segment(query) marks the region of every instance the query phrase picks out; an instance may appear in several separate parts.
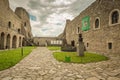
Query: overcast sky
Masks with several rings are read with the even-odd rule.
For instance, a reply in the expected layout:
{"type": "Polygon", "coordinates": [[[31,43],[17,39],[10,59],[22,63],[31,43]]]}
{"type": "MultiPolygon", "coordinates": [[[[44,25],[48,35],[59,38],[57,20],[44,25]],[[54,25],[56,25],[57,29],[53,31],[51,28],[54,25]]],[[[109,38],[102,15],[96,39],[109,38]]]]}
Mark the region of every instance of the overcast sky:
{"type": "Polygon", "coordinates": [[[57,36],[61,33],[62,33],[65,27],[66,19],[70,19],[71,20],[78,15],[80,15],[78,14],[92,3],[96,0],[9,0],[10,4],[10,6],[14,11],[16,7],[21,7],[25,8],[28,12],[29,13],[37,17],[37,21],[31,21],[31,24],[33,36],[42,37],[53,37],[57,36]]]}

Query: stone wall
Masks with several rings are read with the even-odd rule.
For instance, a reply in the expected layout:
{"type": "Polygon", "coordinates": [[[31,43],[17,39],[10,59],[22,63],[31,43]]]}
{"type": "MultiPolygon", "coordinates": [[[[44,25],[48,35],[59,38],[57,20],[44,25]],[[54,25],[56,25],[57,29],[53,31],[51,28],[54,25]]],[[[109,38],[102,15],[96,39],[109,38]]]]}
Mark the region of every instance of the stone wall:
{"type": "Polygon", "coordinates": [[[120,49],[120,19],[120,0],[97,0],[93,3],[86,9],[82,12],[76,17],[71,21],[68,21],[67,19],[66,25],[65,32],[64,30],[64,35],[66,36],[65,38],[68,44],[71,44],[72,41],[75,41],[75,45],[77,44],[78,40],[78,35],[81,34],[82,34],[84,43],[85,46],[87,51],[101,53],[114,53],[118,54],[120,49]],[[84,16],[90,16],[90,30],[86,31],[83,31],[81,30],[82,26],[82,18],[86,17],[84,16]],[[113,24],[111,22],[112,17],[111,17],[113,12],[116,11],[119,13],[119,19],[117,23],[113,24]],[[95,28],[95,23],[96,19],[99,19],[99,28],[95,28]],[[112,49],[107,48],[112,44],[112,49]],[[78,26],[80,29],[79,34],[78,31],[78,26]]]}
{"type": "Polygon", "coordinates": [[[30,23],[29,14],[25,9],[21,7],[17,7],[15,11],[16,14],[21,18],[22,22],[21,27],[22,25],[22,30],[23,36],[24,34],[26,38],[32,38],[31,27],[30,23]]]}
{"type": "Polygon", "coordinates": [[[51,46],[61,46],[62,44],[62,40],[60,38],[54,37],[34,37],[34,40],[33,40],[36,45],[39,46],[48,46],[46,45],[51,46]]]}
{"type": "MultiPolygon", "coordinates": [[[[7,0],[0,0],[0,49],[8,49],[21,47],[23,45],[22,43],[24,42],[23,38],[25,38],[26,34],[21,34],[23,33],[25,33],[21,30],[25,28],[22,26],[23,22],[23,19],[19,17],[19,16],[15,14],[16,13],[12,11],[9,6],[9,1],[7,0]]],[[[29,30],[24,32],[26,33],[31,33],[31,29],[32,28],[28,29],[29,30]]],[[[28,17],[27,20],[29,21],[28,17]]],[[[29,26],[30,28],[30,25],[29,26]]]]}

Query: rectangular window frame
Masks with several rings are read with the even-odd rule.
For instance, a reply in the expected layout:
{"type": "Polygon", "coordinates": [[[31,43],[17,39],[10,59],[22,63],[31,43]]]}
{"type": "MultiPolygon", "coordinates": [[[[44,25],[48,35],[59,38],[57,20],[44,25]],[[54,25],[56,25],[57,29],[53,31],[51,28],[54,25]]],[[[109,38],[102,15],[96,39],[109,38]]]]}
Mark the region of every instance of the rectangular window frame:
{"type": "Polygon", "coordinates": [[[108,48],[109,50],[113,49],[113,43],[112,42],[108,42],[108,48]]]}

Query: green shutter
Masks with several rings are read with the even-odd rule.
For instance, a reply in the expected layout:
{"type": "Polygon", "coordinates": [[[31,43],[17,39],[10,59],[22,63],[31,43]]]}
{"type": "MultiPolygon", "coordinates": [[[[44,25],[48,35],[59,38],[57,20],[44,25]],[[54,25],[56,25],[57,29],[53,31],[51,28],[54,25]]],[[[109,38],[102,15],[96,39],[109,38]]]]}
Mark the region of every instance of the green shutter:
{"type": "Polygon", "coordinates": [[[90,18],[91,17],[87,16],[83,18],[82,19],[82,31],[86,31],[90,29],[90,18]]]}

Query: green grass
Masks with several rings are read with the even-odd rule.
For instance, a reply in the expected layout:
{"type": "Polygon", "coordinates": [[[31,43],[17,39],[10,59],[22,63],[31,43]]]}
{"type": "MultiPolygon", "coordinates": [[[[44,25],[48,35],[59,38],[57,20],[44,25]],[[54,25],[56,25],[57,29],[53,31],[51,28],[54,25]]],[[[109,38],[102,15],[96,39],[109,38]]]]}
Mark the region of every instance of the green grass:
{"type": "Polygon", "coordinates": [[[21,48],[10,50],[0,51],[0,70],[3,70],[11,67],[15,65],[16,64],[30,53],[34,48],[35,47],[24,47],[23,50],[23,57],[21,53],[21,48]]]}
{"type": "Polygon", "coordinates": [[[48,46],[47,48],[52,51],[57,50],[61,50],[61,47],[59,46],[48,46]]]}
{"type": "Polygon", "coordinates": [[[84,57],[81,57],[77,56],[76,52],[54,52],[53,55],[55,59],[56,57],[56,60],[64,62],[66,62],[65,57],[68,56],[69,56],[71,60],[69,61],[72,63],[86,63],[97,62],[101,61],[108,60],[108,58],[102,55],[91,53],[86,52],[84,57]]]}

